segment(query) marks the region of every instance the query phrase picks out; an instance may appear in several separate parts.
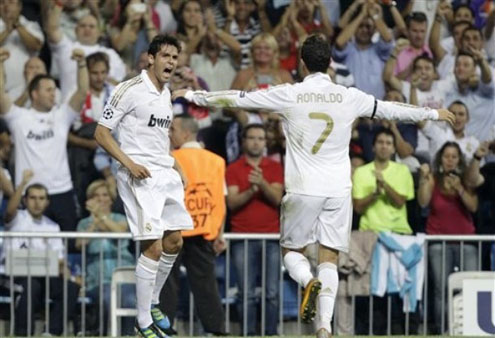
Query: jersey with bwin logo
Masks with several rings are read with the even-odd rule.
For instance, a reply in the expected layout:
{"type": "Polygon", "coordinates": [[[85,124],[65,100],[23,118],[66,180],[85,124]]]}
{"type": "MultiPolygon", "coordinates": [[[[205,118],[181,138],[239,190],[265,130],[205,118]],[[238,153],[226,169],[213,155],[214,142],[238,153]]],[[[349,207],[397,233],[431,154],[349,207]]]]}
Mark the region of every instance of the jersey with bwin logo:
{"type": "Polygon", "coordinates": [[[107,102],[100,120],[99,124],[111,129],[117,128],[118,141],[123,152],[130,157],[133,161],[150,169],[156,169],[173,166],[174,160],[169,154],[170,145],[169,136],[169,130],[173,117],[170,92],[166,86],[160,94],[150,79],[145,69],[141,74],[118,85],[107,102]]]}

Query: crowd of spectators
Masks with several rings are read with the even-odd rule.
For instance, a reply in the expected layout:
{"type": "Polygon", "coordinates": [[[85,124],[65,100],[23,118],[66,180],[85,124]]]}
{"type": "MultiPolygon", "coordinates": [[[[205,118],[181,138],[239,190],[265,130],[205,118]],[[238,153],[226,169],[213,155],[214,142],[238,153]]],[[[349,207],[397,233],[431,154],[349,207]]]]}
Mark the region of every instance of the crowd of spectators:
{"type": "MultiPolygon", "coordinates": [[[[488,0],[63,0],[0,0],[0,158],[4,167],[0,171],[0,195],[5,201],[1,216],[7,230],[45,231],[126,232],[127,227],[114,176],[117,164],[97,144],[92,135],[111,91],[121,81],[139,75],[147,66],[147,45],[158,33],[176,34],[183,46],[178,66],[169,84],[171,90],[186,88],[209,90],[251,90],[300,81],[304,77],[297,50],[310,33],[326,37],[333,56],[327,72],[333,81],[344,86],[353,86],[381,99],[434,108],[448,107],[458,118],[452,127],[436,122],[415,124],[373,120],[356,120],[350,147],[354,186],[355,229],[410,234],[470,234],[495,232],[495,36],[495,2],[488,0]],[[15,211],[21,203],[27,211],[15,211]],[[29,219],[24,226],[19,219],[29,219]]],[[[223,187],[228,213],[225,232],[279,232],[278,208],[283,194],[284,135],[283,122],[275,112],[203,108],[179,99],[171,103],[175,114],[183,117],[175,132],[189,135],[176,148],[204,148],[220,156],[226,164],[223,187]]],[[[135,262],[126,242],[80,240],[68,243],[71,254],[86,246],[87,292],[95,301],[101,296],[97,285],[104,284],[103,301],[108,308],[110,276],[119,250],[119,264],[135,262]],[[101,250],[104,254],[104,270],[100,270],[98,261],[101,250]]],[[[231,248],[241,298],[246,288],[248,307],[239,306],[239,314],[248,309],[246,332],[257,334],[256,273],[247,270],[260,265],[262,243],[252,242],[246,255],[243,241],[233,242],[231,248]]],[[[279,245],[267,241],[266,333],[276,334],[277,328],[269,325],[276,322],[279,304],[278,262],[279,245]]],[[[224,215],[215,215],[223,226],[212,235],[195,233],[185,239],[191,252],[202,249],[206,238],[205,269],[210,269],[215,254],[221,253],[224,215]]],[[[459,244],[447,245],[445,272],[486,268],[477,266],[478,247],[466,245],[461,260],[459,244]]],[[[431,245],[429,252],[435,296],[434,309],[435,324],[440,322],[442,264],[439,260],[441,245],[431,245]]],[[[204,312],[203,325],[217,325],[213,331],[224,332],[224,328],[204,312]]],[[[61,330],[55,316],[49,330],[58,335],[61,330]]],[[[186,266],[191,264],[186,253],[181,257],[186,266]]],[[[25,314],[22,297],[18,311],[25,314]]],[[[63,260],[63,245],[56,243],[63,260]]],[[[76,282],[68,292],[78,292],[76,282]]],[[[216,288],[210,296],[219,297],[216,288]]],[[[131,298],[123,302],[132,307],[131,298]]],[[[176,282],[168,290],[177,290],[176,282]]],[[[42,283],[35,287],[41,293],[42,283]]]]}

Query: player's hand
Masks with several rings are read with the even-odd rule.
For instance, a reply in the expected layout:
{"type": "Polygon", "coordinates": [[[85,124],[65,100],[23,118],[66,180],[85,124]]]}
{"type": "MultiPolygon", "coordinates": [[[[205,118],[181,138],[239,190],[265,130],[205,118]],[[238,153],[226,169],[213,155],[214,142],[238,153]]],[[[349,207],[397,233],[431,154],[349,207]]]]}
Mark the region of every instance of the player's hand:
{"type": "Polygon", "coordinates": [[[189,89],[179,89],[174,91],[173,90],[172,96],[172,100],[175,100],[182,97],[185,97],[185,95],[189,89]]]}
{"type": "Polygon", "coordinates": [[[449,110],[441,108],[443,109],[437,109],[438,113],[439,117],[438,116],[438,121],[444,121],[448,122],[451,126],[453,126],[456,120],[455,115],[451,112],[449,110]]]}
{"type": "Polygon", "coordinates": [[[10,56],[10,52],[6,49],[2,48],[0,48],[0,63],[2,63],[7,60],[10,56]]]}
{"type": "Polygon", "coordinates": [[[139,179],[143,179],[151,177],[151,175],[148,169],[145,167],[141,165],[134,163],[132,163],[127,169],[129,170],[133,178],[139,179]]]}

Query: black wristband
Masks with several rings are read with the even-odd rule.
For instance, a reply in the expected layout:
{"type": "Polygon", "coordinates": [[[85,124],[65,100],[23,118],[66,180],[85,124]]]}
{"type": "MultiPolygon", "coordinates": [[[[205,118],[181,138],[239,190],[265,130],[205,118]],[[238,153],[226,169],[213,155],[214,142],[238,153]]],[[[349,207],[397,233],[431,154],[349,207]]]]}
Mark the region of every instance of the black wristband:
{"type": "Polygon", "coordinates": [[[482,159],[483,158],[479,156],[475,154],[474,153],[473,158],[477,160],[477,161],[481,161],[482,159]]]}

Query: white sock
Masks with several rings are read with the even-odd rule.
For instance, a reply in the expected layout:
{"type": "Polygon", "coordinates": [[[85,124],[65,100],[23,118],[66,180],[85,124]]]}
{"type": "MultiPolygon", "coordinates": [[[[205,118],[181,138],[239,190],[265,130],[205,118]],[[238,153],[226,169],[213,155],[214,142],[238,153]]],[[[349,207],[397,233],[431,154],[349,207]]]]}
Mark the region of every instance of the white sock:
{"type": "Polygon", "coordinates": [[[317,266],[318,278],[322,284],[321,290],[318,296],[317,307],[317,330],[324,328],[330,333],[332,332],[331,327],[331,323],[333,315],[335,300],[339,283],[339,279],[336,265],[332,263],[326,262],[317,266]]]}
{"type": "Polygon", "coordinates": [[[302,254],[298,252],[294,251],[289,251],[284,257],[284,264],[290,275],[292,279],[302,286],[305,287],[313,277],[311,270],[310,264],[307,258],[302,254]]]}
{"type": "Polygon", "coordinates": [[[162,252],[161,256],[159,261],[158,272],[156,276],[156,281],[153,289],[152,300],[153,305],[159,304],[159,299],[160,293],[169,275],[175,261],[178,255],[179,254],[169,254],[162,252]]]}
{"type": "Polygon", "coordinates": [[[146,328],[153,323],[150,310],[151,308],[151,303],[153,288],[154,287],[159,265],[159,262],[145,256],[141,254],[138,260],[135,273],[136,277],[137,308],[138,312],[137,318],[138,324],[140,328],[146,328]]]}

